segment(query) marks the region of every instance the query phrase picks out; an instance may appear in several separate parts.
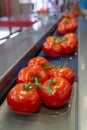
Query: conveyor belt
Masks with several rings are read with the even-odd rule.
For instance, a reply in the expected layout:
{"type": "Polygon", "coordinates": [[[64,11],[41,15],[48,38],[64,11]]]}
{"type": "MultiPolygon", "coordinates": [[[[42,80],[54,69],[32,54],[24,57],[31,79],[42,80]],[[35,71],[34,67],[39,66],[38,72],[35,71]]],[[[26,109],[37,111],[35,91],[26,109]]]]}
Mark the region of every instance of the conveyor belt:
{"type": "MultiPolygon", "coordinates": [[[[40,109],[37,113],[27,116],[20,115],[20,116],[10,111],[8,108],[6,101],[3,102],[1,106],[0,113],[0,130],[29,130],[46,130],[44,129],[53,130],[76,130],[77,124],[77,113],[76,108],[77,110],[77,103],[76,105],[77,99],[77,83],[75,83],[79,80],[77,79],[78,75],[78,65],[77,60],[78,62],[78,58],[77,51],[74,55],[66,56],[61,55],[59,58],[53,59],[46,56],[41,49],[42,45],[45,40],[47,36],[52,35],[57,35],[55,31],[56,29],[56,25],[50,32],[41,39],[40,38],[39,45],[37,42],[36,46],[38,45],[39,47],[37,52],[32,56],[32,51],[35,51],[35,45],[32,49],[31,53],[28,54],[24,56],[24,58],[20,60],[19,64],[18,64],[12,69],[10,73],[11,73],[10,77],[13,76],[15,82],[15,77],[21,65],[22,67],[23,63],[25,66],[27,63],[29,58],[27,57],[33,58],[31,57],[38,56],[43,56],[47,58],[52,64],[56,65],[62,63],[62,64],[66,64],[66,66],[70,67],[75,71],[76,75],[76,81],[73,86],[73,91],[72,96],[69,102],[63,107],[55,110],[49,109],[45,107],[42,105],[40,109]]],[[[11,87],[13,87],[12,84],[11,87]]]]}

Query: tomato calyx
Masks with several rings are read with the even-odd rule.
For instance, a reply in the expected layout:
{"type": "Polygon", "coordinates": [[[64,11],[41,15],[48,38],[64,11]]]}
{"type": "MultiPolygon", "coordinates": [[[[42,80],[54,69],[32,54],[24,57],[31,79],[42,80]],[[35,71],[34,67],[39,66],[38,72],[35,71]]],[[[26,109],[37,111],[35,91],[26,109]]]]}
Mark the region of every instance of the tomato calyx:
{"type": "Polygon", "coordinates": [[[68,18],[68,20],[67,18],[64,24],[66,26],[67,26],[72,22],[72,18],[68,18]]]}
{"type": "Polygon", "coordinates": [[[52,66],[53,69],[62,68],[66,67],[66,64],[62,65],[63,64],[60,64],[56,66],[52,66]]]}
{"type": "Polygon", "coordinates": [[[49,81],[49,83],[47,87],[42,86],[44,85],[39,84],[38,79],[37,77],[32,77],[32,81],[35,83],[29,83],[26,85],[25,83],[23,86],[24,90],[28,90],[26,91],[33,89],[33,87],[38,87],[43,89],[51,94],[53,94],[53,92],[50,88],[50,85],[54,84],[56,82],[53,80],[49,81]]]}
{"type": "Polygon", "coordinates": [[[59,37],[54,37],[54,44],[60,44],[62,42],[68,41],[68,38],[66,37],[62,39],[58,38],[59,37]],[[56,41],[57,41],[57,42],[56,43],[56,41]]]}
{"type": "Polygon", "coordinates": [[[42,65],[42,68],[47,71],[52,68],[51,66],[47,65],[42,65]]]}
{"type": "Polygon", "coordinates": [[[55,36],[54,36],[54,41],[58,40],[59,42],[60,38],[55,36]]]}
{"type": "Polygon", "coordinates": [[[58,43],[60,44],[62,42],[68,41],[68,38],[66,36],[65,38],[60,40],[58,43]]]}
{"type": "Polygon", "coordinates": [[[27,84],[23,84],[23,86],[24,90],[28,90],[26,91],[33,89],[33,88],[35,85],[29,83],[26,85],[27,84]]]}
{"type": "Polygon", "coordinates": [[[54,79],[50,79],[50,80],[47,85],[48,88],[50,88],[50,85],[55,85],[56,84],[56,80],[54,79]]]}
{"type": "Polygon", "coordinates": [[[56,66],[52,65],[51,67],[47,65],[42,66],[43,69],[46,70],[52,69],[55,68],[55,69],[59,68],[63,68],[67,65],[66,64],[62,65],[63,64],[60,64],[56,66]]]}

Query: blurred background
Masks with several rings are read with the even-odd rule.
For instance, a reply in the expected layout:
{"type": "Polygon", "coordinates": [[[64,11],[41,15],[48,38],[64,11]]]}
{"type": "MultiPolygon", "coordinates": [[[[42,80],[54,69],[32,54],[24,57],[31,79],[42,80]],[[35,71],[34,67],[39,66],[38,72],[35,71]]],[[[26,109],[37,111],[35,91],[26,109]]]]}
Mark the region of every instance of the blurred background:
{"type": "Polygon", "coordinates": [[[87,0],[0,0],[0,35],[0,43],[1,41],[1,40],[10,37],[8,36],[14,34],[12,33],[20,32],[23,27],[28,26],[28,27],[32,25],[35,21],[35,19],[36,17],[41,18],[46,17],[44,16],[49,15],[53,13],[55,15],[59,15],[61,13],[69,12],[71,9],[72,11],[74,6],[74,9],[79,9],[80,15],[86,19],[87,17],[87,0]]]}
{"type": "Polygon", "coordinates": [[[0,0],[0,16],[4,16],[8,15],[6,13],[8,7],[9,9],[10,10],[12,15],[17,15],[21,13],[27,13],[34,12],[41,9],[45,9],[49,8],[50,10],[55,9],[56,6],[58,10],[59,11],[62,6],[67,6],[65,7],[70,6],[68,5],[74,1],[72,0],[0,0]]]}

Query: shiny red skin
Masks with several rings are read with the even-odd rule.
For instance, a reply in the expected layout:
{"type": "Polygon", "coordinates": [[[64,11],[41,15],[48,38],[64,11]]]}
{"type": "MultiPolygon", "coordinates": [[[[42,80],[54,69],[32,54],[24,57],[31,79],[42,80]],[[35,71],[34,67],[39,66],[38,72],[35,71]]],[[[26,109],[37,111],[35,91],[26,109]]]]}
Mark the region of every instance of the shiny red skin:
{"type": "Polygon", "coordinates": [[[75,18],[70,18],[64,17],[60,22],[58,25],[57,30],[58,33],[62,35],[66,34],[67,33],[74,32],[77,28],[77,23],[75,18]]]}
{"type": "MultiPolygon", "coordinates": [[[[57,78],[53,78],[57,81],[56,82],[55,84],[50,86],[50,89],[55,93],[51,94],[45,90],[44,90],[40,88],[39,91],[40,97],[42,101],[47,107],[52,108],[57,108],[61,107],[68,102],[71,96],[72,90],[72,88],[69,82],[65,78],[59,77],[55,77],[57,78]]],[[[45,87],[47,87],[48,81],[50,80],[46,81],[43,85],[45,87]]]]}
{"type": "Polygon", "coordinates": [[[54,37],[53,36],[49,36],[46,40],[48,42],[54,42],[54,37]]]}
{"type": "Polygon", "coordinates": [[[51,68],[52,66],[52,65],[46,58],[38,56],[39,57],[35,57],[30,60],[29,59],[28,66],[33,65],[41,65],[42,67],[47,66],[49,67],[47,68],[51,68]]]}
{"type": "Polygon", "coordinates": [[[62,25],[58,26],[57,30],[58,34],[63,35],[67,32],[66,27],[64,24],[60,24],[62,25]]]}
{"type": "Polygon", "coordinates": [[[50,78],[59,77],[59,76],[65,78],[69,81],[71,85],[74,83],[75,79],[75,73],[72,69],[68,67],[63,67],[65,68],[56,68],[58,69],[54,68],[49,71],[49,74],[50,78]]]}
{"type": "Polygon", "coordinates": [[[61,48],[60,43],[59,45],[57,39],[55,42],[54,40],[52,41],[51,40],[44,42],[44,43],[42,47],[44,53],[50,57],[55,58],[60,56],[61,54],[62,49],[61,48]],[[56,44],[53,43],[56,42],[56,44]]]}
{"type": "Polygon", "coordinates": [[[65,54],[72,54],[76,51],[78,43],[78,41],[77,36],[73,33],[69,33],[65,34],[63,38],[68,38],[68,40],[66,41],[61,42],[61,44],[60,44],[62,48],[62,53],[65,54]]]}
{"type": "Polygon", "coordinates": [[[29,90],[25,90],[23,87],[23,83],[19,83],[21,84],[16,84],[9,92],[7,96],[7,103],[9,108],[13,111],[19,114],[28,114],[36,112],[39,108],[40,106],[40,97],[38,93],[36,88],[35,87],[29,90]]]}
{"type": "Polygon", "coordinates": [[[73,18],[72,17],[69,21],[69,23],[66,28],[66,33],[74,32],[77,28],[77,24],[75,19],[73,18]]]}
{"type": "Polygon", "coordinates": [[[40,65],[33,65],[26,67],[20,70],[17,76],[17,81],[16,79],[17,83],[22,83],[26,82],[27,84],[30,80],[30,82],[34,82],[32,80],[33,77],[38,77],[39,79],[39,83],[42,83],[48,79],[49,79],[49,77],[48,72],[43,69],[40,65]]]}

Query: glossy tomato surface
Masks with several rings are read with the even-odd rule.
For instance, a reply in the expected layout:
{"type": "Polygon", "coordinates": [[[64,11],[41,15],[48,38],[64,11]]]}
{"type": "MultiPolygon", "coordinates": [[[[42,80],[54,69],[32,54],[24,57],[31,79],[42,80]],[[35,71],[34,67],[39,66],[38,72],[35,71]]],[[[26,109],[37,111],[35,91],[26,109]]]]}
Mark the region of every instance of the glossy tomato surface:
{"type": "Polygon", "coordinates": [[[38,56],[33,58],[30,60],[29,59],[28,66],[33,65],[40,65],[46,70],[47,67],[48,69],[52,68],[52,65],[46,58],[38,56]]]}
{"type": "Polygon", "coordinates": [[[49,71],[49,74],[50,78],[59,77],[59,76],[65,78],[69,81],[71,85],[74,83],[75,79],[75,73],[71,68],[67,67],[62,67],[64,68],[54,68],[49,71]]]}
{"type": "Polygon", "coordinates": [[[29,90],[25,90],[23,87],[23,83],[19,83],[21,84],[16,84],[9,92],[7,96],[7,103],[10,109],[15,112],[21,114],[29,114],[35,112],[39,109],[40,105],[40,98],[36,88],[34,86],[33,88],[29,90]]]}
{"type": "Polygon", "coordinates": [[[59,40],[54,37],[51,39],[52,38],[48,38],[46,42],[44,42],[42,48],[44,53],[50,57],[55,58],[59,56],[60,56],[61,52],[61,47],[59,43],[59,40]]]}
{"type": "MultiPolygon", "coordinates": [[[[47,106],[51,108],[56,108],[61,107],[66,103],[68,103],[66,102],[70,99],[72,91],[72,88],[69,82],[65,78],[59,77],[54,78],[52,79],[55,80],[55,83],[50,85],[50,88],[53,92],[53,94],[51,94],[45,90],[41,89],[39,89],[40,96],[43,103],[47,106]]],[[[48,87],[49,81],[51,80],[47,80],[43,85],[44,87],[48,87]]]]}
{"type": "Polygon", "coordinates": [[[74,32],[77,28],[77,23],[75,18],[73,18],[63,17],[63,18],[59,23],[57,28],[57,32],[62,35],[63,35],[67,33],[74,32]]]}
{"type": "Polygon", "coordinates": [[[68,40],[61,42],[62,52],[64,54],[72,54],[76,51],[78,43],[78,41],[77,36],[73,33],[69,33],[65,34],[63,38],[65,39],[66,37],[67,39],[68,40]]]}
{"type": "Polygon", "coordinates": [[[64,24],[60,24],[60,26],[58,26],[57,30],[58,34],[63,35],[66,33],[66,26],[64,24]]]}
{"type": "Polygon", "coordinates": [[[38,79],[38,82],[42,83],[48,79],[49,79],[49,77],[48,72],[43,69],[40,65],[33,65],[26,67],[20,70],[17,76],[17,81],[16,79],[17,83],[21,83],[25,82],[27,83],[30,82],[28,81],[33,82],[32,78],[35,77],[39,78],[38,79]]]}
{"type": "Polygon", "coordinates": [[[75,19],[76,18],[71,18],[67,21],[69,21],[69,25],[68,23],[66,33],[73,32],[77,29],[77,23],[75,19]]]}

